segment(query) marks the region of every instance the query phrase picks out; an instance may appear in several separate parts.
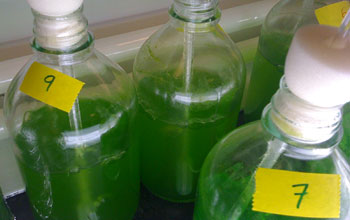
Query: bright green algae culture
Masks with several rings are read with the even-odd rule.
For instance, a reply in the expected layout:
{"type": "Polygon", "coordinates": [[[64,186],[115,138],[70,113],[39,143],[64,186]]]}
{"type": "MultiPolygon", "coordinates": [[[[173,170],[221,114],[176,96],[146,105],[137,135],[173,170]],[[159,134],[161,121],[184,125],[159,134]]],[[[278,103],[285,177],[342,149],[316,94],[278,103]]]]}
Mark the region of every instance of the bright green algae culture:
{"type": "MultiPolygon", "coordinates": [[[[228,213],[232,207],[237,204],[233,204],[229,207],[219,207],[223,209],[220,211],[216,210],[216,212],[212,214],[216,218],[208,218],[205,214],[210,207],[204,207],[198,204],[198,209],[196,206],[195,216],[194,220],[323,220],[320,218],[313,218],[295,217],[287,216],[257,212],[252,210],[252,202],[251,198],[247,198],[248,204],[244,208],[242,212],[235,216],[234,215],[230,217],[222,214],[224,213],[228,213]]],[[[225,185],[225,189],[227,192],[227,197],[231,197],[228,201],[232,200],[232,197],[237,199],[241,196],[240,193],[245,189],[244,186],[247,186],[249,182],[249,178],[247,177],[239,181],[231,179],[233,178],[227,175],[223,175],[221,176],[219,175],[215,177],[214,176],[211,184],[225,185]]],[[[207,187],[212,187],[209,182],[209,184],[207,187]]],[[[298,199],[296,196],[296,201],[298,199]]]]}
{"type": "Polygon", "coordinates": [[[14,218],[10,212],[8,207],[4,200],[3,195],[1,189],[0,190],[0,219],[3,220],[13,220],[14,218]]]}
{"type": "MultiPolygon", "coordinates": [[[[255,172],[267,150],[267,145],[262,142],[256,142],[260,139],[263,140],[262,135],[261,128],[257,128],[260,122],[255,123],[241,128],[243,137],[255,131],[257,135],[248,141],[244,148],[240,147],[238,142],[227,141],[230,137],[225,137],[226,141],[225,146],[221,140],[221,149],[215,148],[209,154],[203,166],[199,186],[199,200],[197,198],[194,215],[194,220],[322,220],[319,218],[306,218],[285,216],[252,211],[252,199],[255,188],[254,176],[255,172]],[[223,161],[219,164],[213,165],[214,161],[223,161]],[[235,143],[237,147],[232,147],[235,143]],[[221,160],[224,158],[228,160],[221,160]]],[[[316,173],[333,173],[337,168],[332,162],[332,157],[327,157],[323,159],[305,161],[296,159],[282,154],[272,168],[275,169],[289,168],[294,167],[289,171],[316,173]]],[[[296,197],[296,204],[299,198],[296,197]]]]}
{"type": "Polygon", "coordinates": [[[266,33],[262,32],[257,53],[255,57],[247,94],[246,103],[244,109],[244,118],[245,122],[248,122],[260,119],[264,107],[270,102],[273,95],[279,87],[279,82],[284,72],[284,65],[288,50],[292,40],[293,36],[281,33],[266,33]]]}
{"type": "Polygon", "coordinates": [[[19,165],[26,184],[26,189],[37,220],[49,219],[54,220],[92,220],[131,219],[138,205],[139,185],[138,149],[131,143],[129,136],[131,132],[130,121],[130,113],[118,106],[102,100],[79,100],[83,128],[76,132],[70,129],[68,114],[52,107],[46,106],[34,111],[29,111],[25,113],[20,131],[15,138],[15,142],[21,153],[18,156],[19,165]]]}
{"type": "Polygon", "coordinates": [[[173,83],[170,79],[173,74],[152,74],[158,77],[146,77],[141,80],[138,85],[139,102],[142,107],[138,113],[137,122],[139,126],[141,154],[141,173],[142,181],[149,190],[158,196],[169,200],[185,202],[194,200],[200,168],[207,154],[218,140],[234,128],[237,122],[240,105],[242,88],[230,84],[224,92],[223,82],[217,74],[193,70],[192,90],[181,93],[181,89],[175,87],[181,87],[183,82],[181,78],[173,83]],[[156,114],[160,112],[165,113],[160,117],[156,114]]]}

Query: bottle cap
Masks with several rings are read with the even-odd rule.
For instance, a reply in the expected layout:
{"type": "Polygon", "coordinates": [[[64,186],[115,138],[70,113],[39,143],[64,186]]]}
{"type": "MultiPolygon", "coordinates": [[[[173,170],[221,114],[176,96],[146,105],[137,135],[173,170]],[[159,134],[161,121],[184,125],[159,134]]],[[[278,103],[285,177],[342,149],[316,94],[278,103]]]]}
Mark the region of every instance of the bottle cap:
{"type": "Polygon", "coordinates": [[[77,10],[83,4],[83,0],[27,0],[27,1],[31,7],[33,9],[39,13],[48,16],[62,16],[67,15],[77,10]]]}
{"type": "Polygon", "coordinates": [[[288,87],[296,96],[316,106],[323,107],[332,107],[345,104],[350,101],[350,41],[349,37],[339,37],[338,28],[318,25],[311,25],[300,28],[295,35],[286,59],[285,70],[285,76],[288,87]]]}

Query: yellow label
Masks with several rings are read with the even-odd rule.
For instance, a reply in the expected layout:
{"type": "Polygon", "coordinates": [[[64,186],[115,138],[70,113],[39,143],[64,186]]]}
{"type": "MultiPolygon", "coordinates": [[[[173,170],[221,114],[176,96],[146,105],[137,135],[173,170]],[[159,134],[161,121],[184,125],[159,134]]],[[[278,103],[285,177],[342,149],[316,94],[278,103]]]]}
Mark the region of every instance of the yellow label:
{"type": "Polygon", "coordinates": [[[255,178],[256,182],[256,191],[253,200],[253,210],[256,211],[274,214],[298,217],[319,218],[340,218],[340,175],[332,174],[323,174],[296,172],[262,168],[258,168],[255,178]]]}
{"type": "Polygon", "coordinates": [[[69,113],[78,95],[84,84],[84,83],[76,79],[58,71],[37,62],[34,62],[29,69],[25,76],[20,88],[20,91],[42,102],[64,111],[69,113]]]}
{"type": "Polygon", "coordinates": [[[338,27],[341,25],[342,21],[350,7],[350,3],[347,1],[344,1],[336,3],[315,10],[315,14],[320,24],[325,25],[338,27]]]}

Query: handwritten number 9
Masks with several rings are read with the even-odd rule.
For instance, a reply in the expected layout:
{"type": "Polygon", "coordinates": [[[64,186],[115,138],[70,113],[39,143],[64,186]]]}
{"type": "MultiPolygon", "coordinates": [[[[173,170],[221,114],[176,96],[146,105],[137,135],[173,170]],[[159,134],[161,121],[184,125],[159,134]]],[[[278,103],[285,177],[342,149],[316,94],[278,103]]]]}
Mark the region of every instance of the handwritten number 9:
{"type": "Polygon", "coordinates": [[[46,89],[47,93],[48,92],[52,84],[55,80],[56,77],[52,75],[48,75],[44,78],[44,82],[47,83],[48,83],[48,85],[46,89]]]}
{"type": "Polygon", "coordinates": [[[345,17],[348,11],[348,8],[345,8],[345,7],[341,9],[342,17],[343,19],[345,17]]]}

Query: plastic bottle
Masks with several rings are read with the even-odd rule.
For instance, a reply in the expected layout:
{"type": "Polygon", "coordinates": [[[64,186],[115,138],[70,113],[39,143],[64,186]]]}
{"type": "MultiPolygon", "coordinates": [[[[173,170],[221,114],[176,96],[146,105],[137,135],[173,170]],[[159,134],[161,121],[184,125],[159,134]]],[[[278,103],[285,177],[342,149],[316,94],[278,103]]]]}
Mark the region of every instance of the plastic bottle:
{"type": "Polygon", "coordinates": [[[235,127],[239,113],[245,78],[245,68],[240,53],[230,38],[226,35],[218,24],[220,13],[217,0],[175,0],[169,12],[171,20],[151,36],[140,49],[134,64],[134,79],[139,102],[141,106],[138,116],[138,121],[140,132],[141,168],[141,179],[144,185],[153,193],[158,196],[171,201],[184,202],[192,201],[195,195],[199,172],[203,161],[209,151],[220,138],[235,127]]]}
{"type": "MultiPolygon", "coordinates": [[[[139,154],[133,140],[133,122],[136,111],[136,94],[130,78],[119,66],[110,61],[103,55],[94,49],[94,38],[87,30],[87,21],[82,13],[82,0],[27,0],[33,9],[34,18],[34,38],[32,44],[34,54],[12,81],[6,95],[4,108],[8,129],[15,143],[15,154],[26,186],[26,190],[36,219],[64,220],[91,220],[132,219],[138,205],[139,191],[139,154]],[[59,96],[53,94],[44,103],[22,92],[23,82],[30,68],[36,74],[41,74],[47,70],[33,70],[35,64],[48,67],[85,83],[68,113],[45,103],[51,100],[71,95],[71,91],[59,96]]],[[[56,91],[69,91],[71,87],[64,82],[59,84],[58,77],[53,81],[53,76],[43,78],[44,90],[40,90],[42,85],[31,88],[39,94],[56,91]]],[[[52,70],[48,70],[47,74],[51,74],[52,70]]]]}
{"type": "MultiPolygon", "coordinates": [[[[266,168],[274,170],[295,171],[301,175],[300,173],[337,174],[341,177],[339,218],[324,218],[345,220],[350,218],[350,167],[338,145],[342,137],[341,116],[341,106],[350,99],[349,85],[350,81],[349,64],[347,60],[350,53],[350,42],[342,42],[340,48],[332,47],[332,37],[338,33],[336,28],[315,25],[301,28],[296,34],[286,61],[286,80],[282,79],[280,88],[273,97],[272,102],[265,109],[261,121],[250,123],[232,132],[219,142],[209,154],[202,167],[199,185],[199,194],[196,203],[194,220],[229,220],[302,220],[321,219],[308,216],[298,217],[291,214],[290,216],[253,211],[253,195],[256,191],[256,168],[266,168]]],[[[300,197],[295,196],[295,203],[284,203],[288,200],[278,201],[284,204],[287,208],[294,207],[300,197]]],[[[315,194],[310,193],[310,197],[306,194],[304,199],[312,201],[316,204],[318,200],[317,196],[310,200],[315,194]]],[[[296,190],[291,188],[290,195],[295,195],[296,190]]],[[[286,179],[276,179],[270,181],[286,181],[286,179]]],[[[315,184],[319,187],[326,187],[321,184],[315,184]]],[[[277,187],[276,192],[281,192],[277,187]]],[[[314,189],[315,185],[309,187],[314,189]]],[[[260,194],[265,189],[261,189],[260,194]]],[[[328,198],[330,202],[332,198],[328,198]]]]}
{"type": "Polygon", "coordinates": [[[344,135],[342,140],[340,144],[340,147],[344,152],[348,159],[350,158],[350,103],[347,104],[343,106],[343,123],[344,135]]]}
{"type": "Polygon", "coordinates": [[[1,188],[0,191],[0,219],[3,220],[13,220],[15,219],[11,213],[7,205],[2,193],[1,188]]]}
{"type": "Polygon", "coordinates": [[[244,109],[244,121],[249,122],[260,119],[264,107],[270,102],[271,98],[278,88],[280,80],[283,74],[285,59],[294,34],[302,26],[310,24],[318,24],[315,14],[316,9],[340,1],[338,0],[281,0],[274,6],[268,14],[263,24],[259,41],[258,49],[255,58],[247,92],[244,109]]]}
{"type": "MultiPolygon", "coordinates": [[[[349,102],[343,106],[343,124],[344,135],[342,140],[340,144],[340,148],[344,151],[345,154],[348,159],[350,158],[350,102],[349,102]]],[[[350,12],[348,11],[342,22],[341,26],[340,27],[340,33],[343,33],[342,38],[347,37],[348,37],[349,33],[348,24],[350,21],[350,12]]]]}

